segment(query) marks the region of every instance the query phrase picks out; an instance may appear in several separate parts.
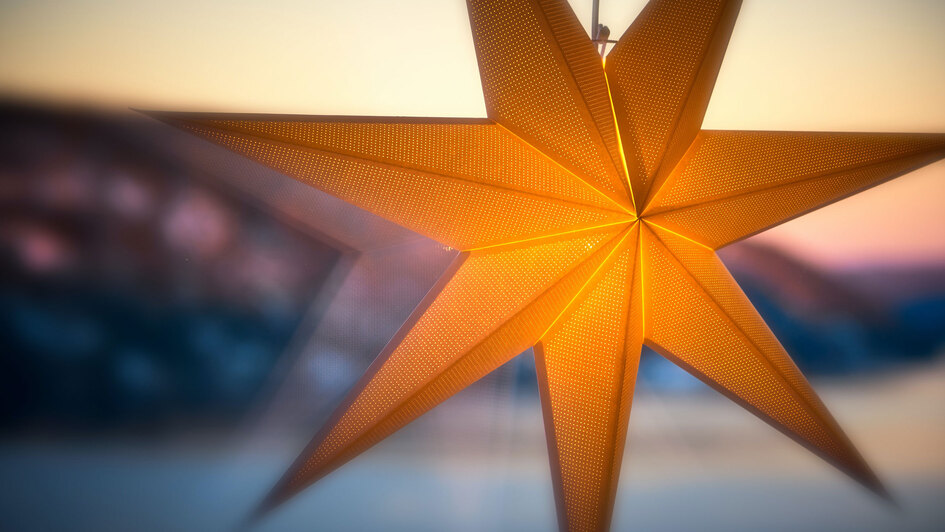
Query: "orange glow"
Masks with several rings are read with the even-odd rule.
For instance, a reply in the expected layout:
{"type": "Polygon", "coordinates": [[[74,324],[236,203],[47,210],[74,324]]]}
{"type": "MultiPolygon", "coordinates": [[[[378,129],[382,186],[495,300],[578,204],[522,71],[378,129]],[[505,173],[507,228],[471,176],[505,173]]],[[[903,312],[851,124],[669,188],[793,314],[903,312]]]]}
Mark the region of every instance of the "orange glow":
{"type": "MultiPolygon", "coordinates": [[[[624,152],[623,143],[621,139],[620,129],[615,111],[613,111],[613,118],[615,125],[615,131],[617,139],[618,150],[620,155],[621,165],[627,180],[628,190],[632,206],[635,212],[637,212],[637,204],[633,189],[633,185],[630,179],[630,173],[627,164],[627,159],[624,152]]],[[[614,107],[612,94],[609,81],[605,70],[604,76],[605,82],[607,86],[608,96],[612,109],[614,107]]],[[[603,59],[602,66],[606,67],[606,57],[603,59]]]]}
{"type": "Polygon", "coordinates": [[[632,227],[626,228],[617,246],[613,248],[603,262],[597,268],[585,283],[575,294],[556,317],[551,322],[546,330],[539,336],[538,340],[541,341],[551,330],[566,314],[572,306],[585,292],[590,285],[597,280],[598,275],[605,266],[611,266],[611,259],[615,253],[620,252],[620,255],[628,255],[624,243],[632,232],[636,224],[635,223],[632,227]]]}
{"type": "Polygon", "coordinates": [[[532,238],[506,242],[489,246],[485,246],[478,248],[473,248],[465,251],[479,251],[501,247],[516,246],[522,244],[531,244],[538,240],[547,239],[552,239],[566,236],[571,234],[595,230],[619,225],[624,227],[627,223],[626,219],[621,221],[614,222],[586,229],[578,229],[549,235],[545,235],[532,238]]]}
{"type": "Polygon", "coordinates": [[[563,530],[597,531],[609,527],[641,346],[651,347],[880,494],[881,485],[714,254],[715,249],[945,156],[944,135],[726,132],[701,130],[702,121],[741,2],[724,0],[652,0],[603,63],[565,0],[468,0],[469,11],[489,119],[409,119],[161,114],[161,118],[454,248],[465,250],[387,347],[265,502],[264,509],[278,504],[378,442],[529,347],[534,345],[556,496],[563,530]]]}
{"type": "Polygon", "coordinates": [[[646,225],[652,226],[683,239],[690,243],[708,250],[713,251],[710,247],[684,235],[668,229],[658,224],[650,218],[644,218],[646,225]]]}

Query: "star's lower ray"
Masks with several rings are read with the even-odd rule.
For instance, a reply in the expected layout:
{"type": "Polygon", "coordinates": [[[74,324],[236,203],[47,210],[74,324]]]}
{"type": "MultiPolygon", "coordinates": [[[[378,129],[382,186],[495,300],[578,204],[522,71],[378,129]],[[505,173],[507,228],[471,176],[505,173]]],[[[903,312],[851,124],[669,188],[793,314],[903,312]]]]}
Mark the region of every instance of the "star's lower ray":
{"type": "Polygon", "coordinates": [[[156,113],[162,119],[461,251],[458,257],[264,502],[265,510],[285,500],[533,345],[561,527],[571,531],[605,530],[610,524],[640,353],[644,343],[878,493],[885,490],[718,259],[715,249],[944,157],[945,135],[703,131],[701,124],[741,2],[725,0],[652,0],[603,62],[565,0],[467,0],[488,114],[487,119],[430,119],[181,114],[156,113]]]}

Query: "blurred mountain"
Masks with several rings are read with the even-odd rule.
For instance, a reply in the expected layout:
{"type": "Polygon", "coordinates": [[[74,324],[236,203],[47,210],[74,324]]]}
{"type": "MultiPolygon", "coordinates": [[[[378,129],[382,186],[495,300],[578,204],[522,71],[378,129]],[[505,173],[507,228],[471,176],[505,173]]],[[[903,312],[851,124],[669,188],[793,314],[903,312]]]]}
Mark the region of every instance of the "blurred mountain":
{"type": "Polygon", "coordinates": [[[830,271],[818,269],[774,248],[746,241],[721,250],[720,255],[759,311],[800,367],[809,373],[842,374],[887,367],[933,356],[937,349],[945,344],[945,266],[894,266],[868,265],[852,271],[830,271]]]}
{"type": "Polygon", "coordinates": [[[0,109],[0,428],[47,430],[129,427],[151,428],[185,423],[207,427],[232,424],[252,405],[337,260],[338,251],[223,186],[179,159],[161,152],[138,131],[143,125],[112,114],[8,105],[0,109]]]}
{"type": "MultiPolygon", "coordinates": [[[[171,150],[168,127],[132,115],[0,104],[0,429],[158,426],[165,424],[231,425],[264,400],[264,383],[288,391],[269,405],[284,413],[297,408],[306,412],[288,415],[292,424],[329,410],[385,343],[449,258],[402,230],[330,204],[314,202],[292,180],[277,175],[278,195],[257,173],[243,176],[248,188],[232,187],[246,169],[236,163],[211,176],[204,166],[217,164],[199,139],[177,134],[171,150]],[[382,246],[397,239],[419,243],[395,261],[383,254],[373,266],[342,275],[352,292],[346,298],[332,295],[340,282],[334,269],[351,245],[337,240],[348,233],[382,246]],[[319,297],[332,302],[335,317],[320,321],[310,310],[319,297]],[[299,216],[333,221],[328,234],[299,222],[299,216]],[[255,197],[251,187],[262,188],[268,202],[255,197]]],[[[886,370],[928,359],[945,344],[945,266],[866,266],[850,271],[826,271],[749,240],[719,251],[723,260],[795,361],[807,374],[840,376],[886,370]]],[[[535,396],[534,362],[522,355],[460,397],[535,396]]],[[[696,381],[651,352],[643,357],[640,386],[672,390],[700,388],[696,381]]]]}

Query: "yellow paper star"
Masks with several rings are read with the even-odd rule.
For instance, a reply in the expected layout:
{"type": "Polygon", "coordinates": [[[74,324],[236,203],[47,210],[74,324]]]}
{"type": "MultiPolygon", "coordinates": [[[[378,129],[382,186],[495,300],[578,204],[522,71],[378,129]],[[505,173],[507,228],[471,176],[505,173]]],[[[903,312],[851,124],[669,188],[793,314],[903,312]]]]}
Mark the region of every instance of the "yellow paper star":
{"type": "Polygon", "coordinates": [[[568,531],[607,529],[614,500],[640,352],[644,343],[877,492],[881,485],[715,255],[713,250],[945,156],[944,135],[703,131],[701,124],[741,2],[716,0],[652,0],[603,61],[565,0],[468,0],[468,7],[488,113],[488,119],[423,119],[343,117],[282,117],[161,114],[163,119],[462,252],[274,490],[266,505],[278,504],[383,439],[518,354],[534,346],[560,523],[568,531]]]}

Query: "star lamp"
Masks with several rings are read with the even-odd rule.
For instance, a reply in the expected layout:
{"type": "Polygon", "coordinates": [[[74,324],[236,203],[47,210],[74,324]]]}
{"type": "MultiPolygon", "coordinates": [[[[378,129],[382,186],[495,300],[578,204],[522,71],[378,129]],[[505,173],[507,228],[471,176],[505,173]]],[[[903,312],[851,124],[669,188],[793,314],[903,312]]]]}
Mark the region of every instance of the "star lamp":
{"type": "Polygon", "coordinates": [[[603,59],[565,0],[468,0],[468,9],[488,116],[481,119],[231,115],[156,113],[157,117],[461,252],[267,498],[262,509],[270,509],[315,482],[525,350],[533,346],[560,527],[569,531],[605,531],[610,523],[642,345],[647,345],[877,493],[886,494],[881,484],[715,254],[716,249],[945,157],[945,135],[701,130],[701,125],[740,6],[738,0],[652,0],[603,59]]]}

